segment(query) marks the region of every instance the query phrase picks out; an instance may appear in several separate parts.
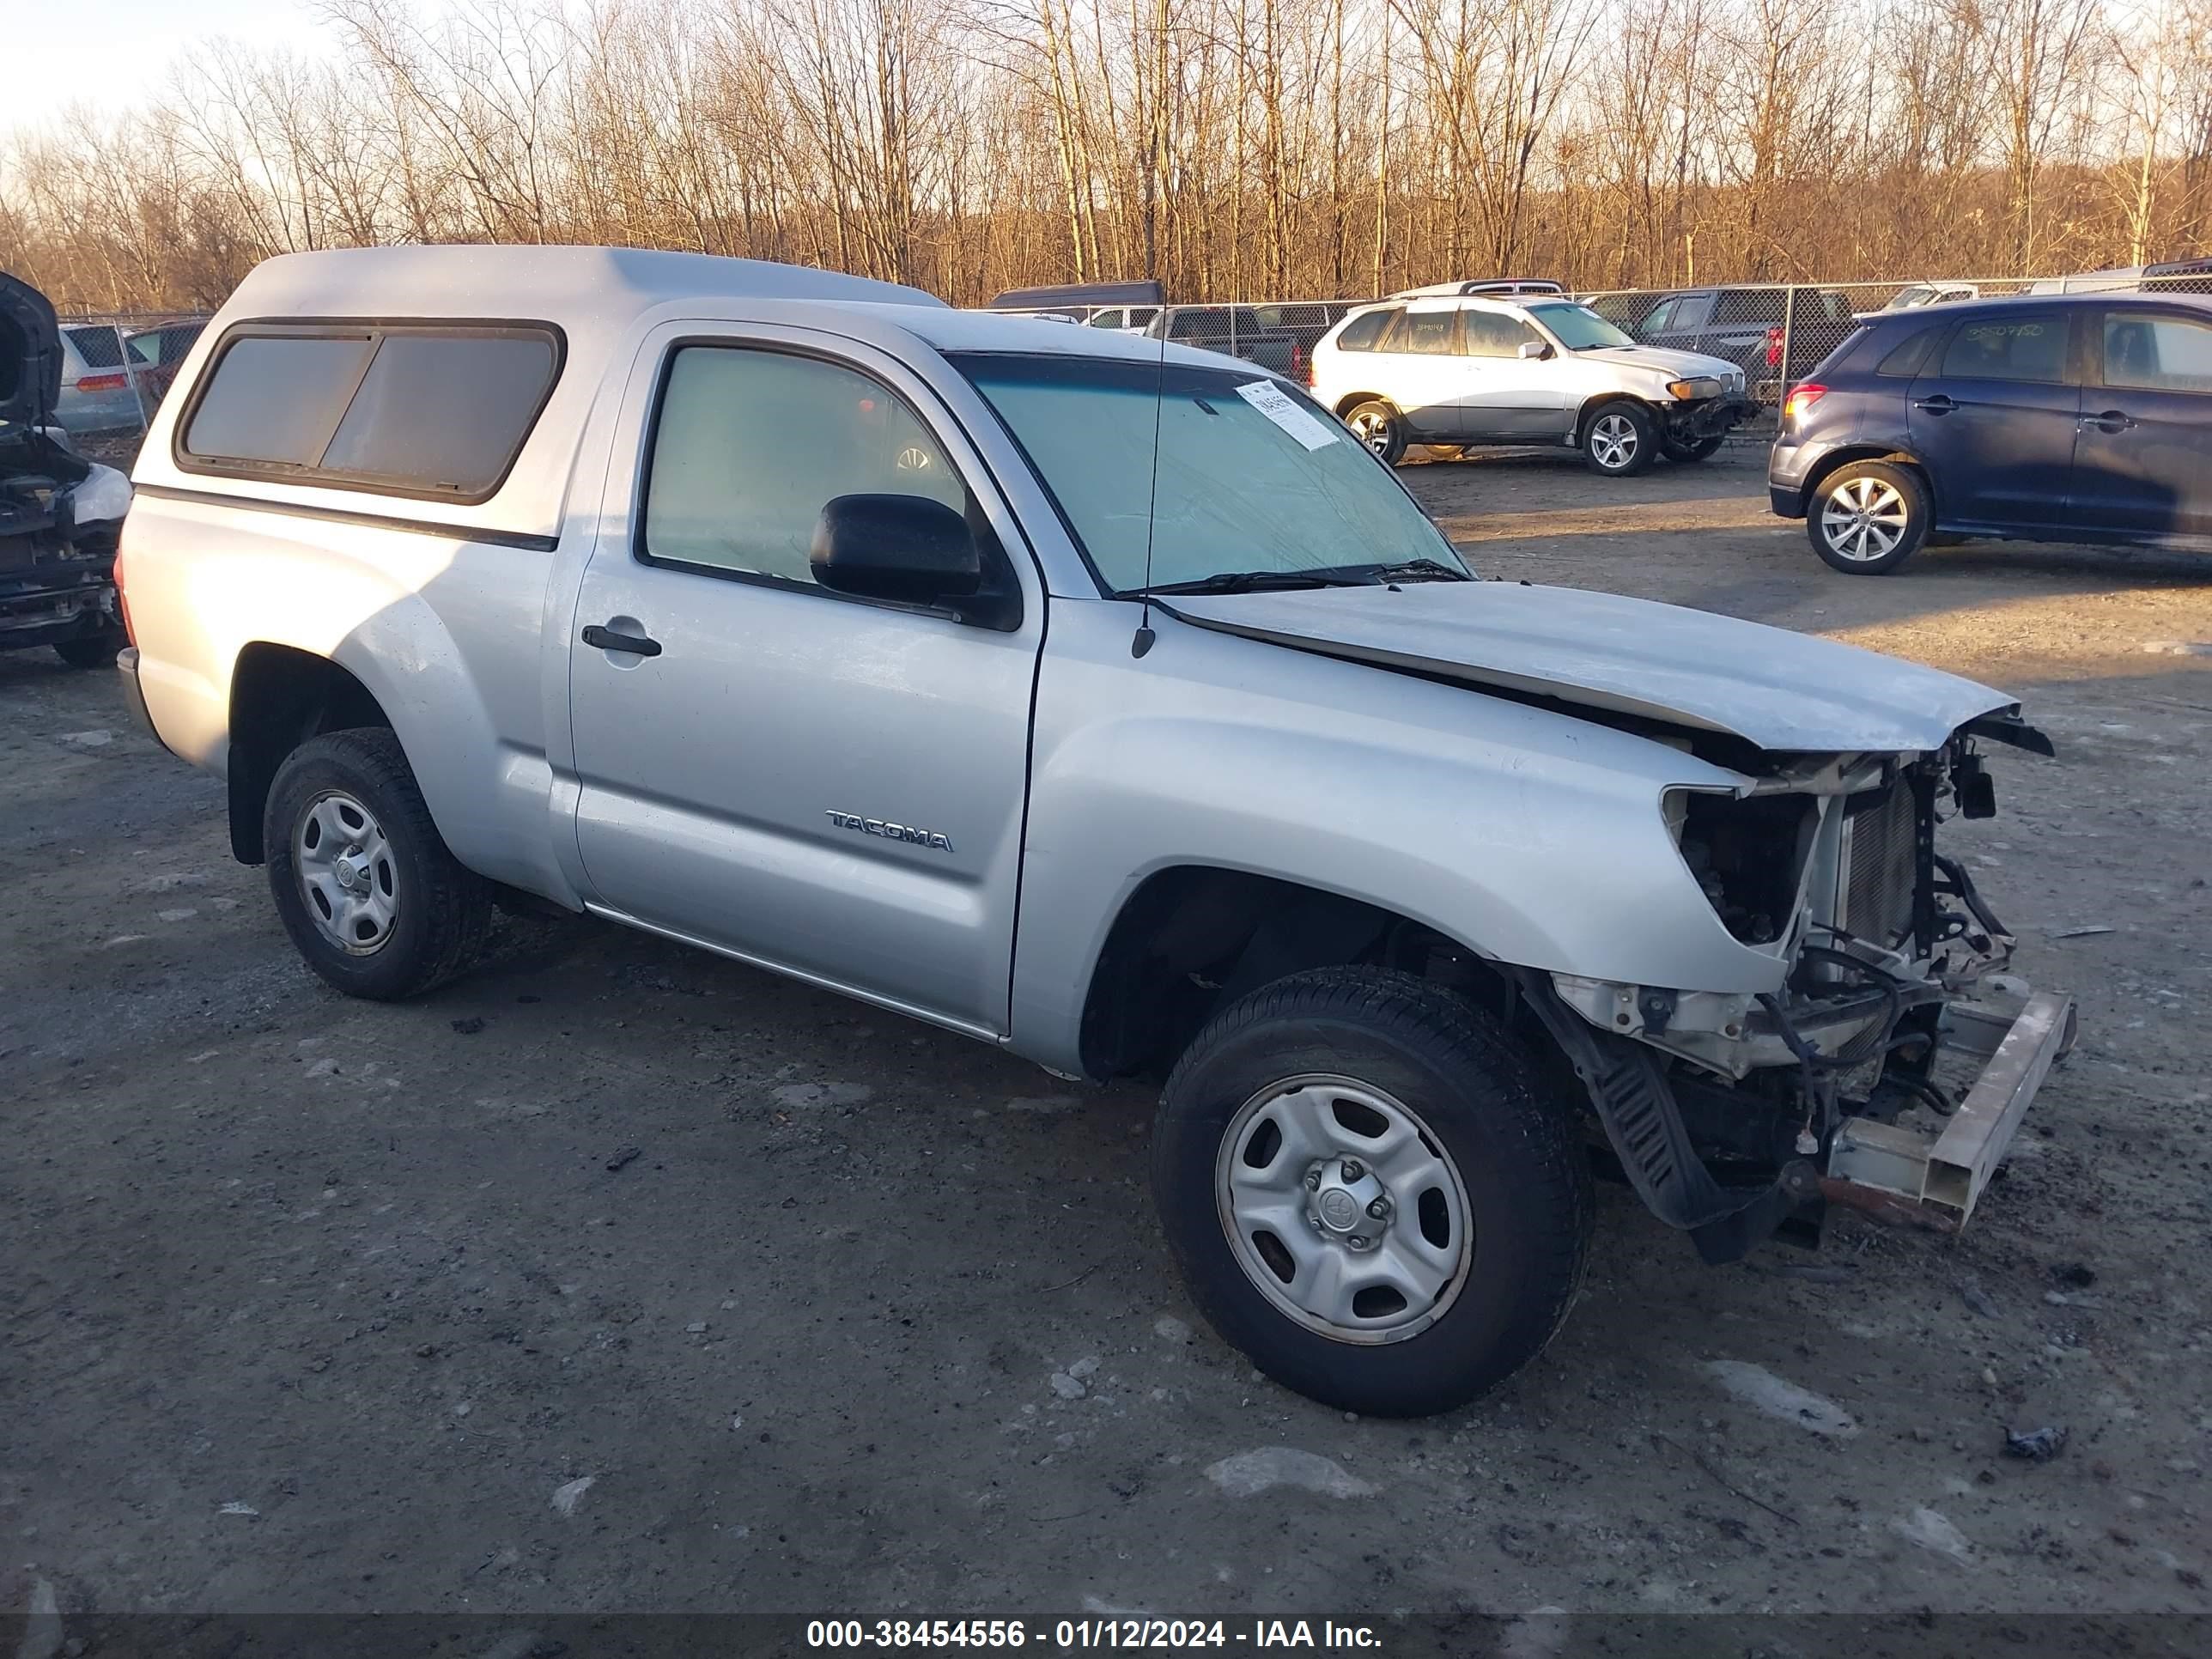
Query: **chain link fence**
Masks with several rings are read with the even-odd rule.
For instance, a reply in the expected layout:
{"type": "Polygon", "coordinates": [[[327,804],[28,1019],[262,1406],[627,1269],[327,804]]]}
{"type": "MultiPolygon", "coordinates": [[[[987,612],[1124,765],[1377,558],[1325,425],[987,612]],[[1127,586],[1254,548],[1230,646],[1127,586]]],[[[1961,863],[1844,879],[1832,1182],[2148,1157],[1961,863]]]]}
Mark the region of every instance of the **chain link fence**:
{"type": "Polygon", "coordinates": [[[1229,304],[1165,306],[1143,331],[1149,338],[1167,338],[1174,343],[1243,358],[1297,380],[1310,381],[1312,348],[1360,301],[1285,301],[1229,304]]]}
{"type": "Polygon", "coordinates": [[[1576,296],[1642,343],[1723,358],[1744,370],[1747,388],[1765,411],[1764,420],[1736,429],[1736,437],[1764,440],[1771,435],[1788,392],[1849,337],[1860,314],[1962,301],[2065,292],[2212,292],[2212,259],[2044,278],[1989,277],[1811,284],[1726,284],[1674,289],[1584,291],[1576,296]]]}
{"type": "Polygon", "coordinates": [[[93,437],[142,433],[169,390],[184,360],[208,322],[208,316],[161,313],[66,316],[59,319],[64,362],[56,418],[75,437],[93,437]]]}

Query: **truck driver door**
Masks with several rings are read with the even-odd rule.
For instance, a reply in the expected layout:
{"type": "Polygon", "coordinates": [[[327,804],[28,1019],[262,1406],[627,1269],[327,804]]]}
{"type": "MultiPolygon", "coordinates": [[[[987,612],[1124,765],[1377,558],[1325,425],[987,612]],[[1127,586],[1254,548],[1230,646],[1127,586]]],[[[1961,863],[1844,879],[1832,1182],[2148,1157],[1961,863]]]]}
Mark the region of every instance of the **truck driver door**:
{"type": "Polygon", "coordinates": [[[957,427],[918,375],[883,352],[793,328],[670,325],[647,341],[624,404],[599,539],[584,573],[572,631],[569,694],[578,787],[577,849],[598,906],[661,930],[982,1035],[1005,1033],[1033,678],[1042,632],[1042,593],[1007,514],[957,427]],[[958,509],[978,535],[986,575],[1011,601],[990,623],[844,595],[815,582],[808,554],[817,516],[832,497],[856,494],[921,495],[958,509]]]}

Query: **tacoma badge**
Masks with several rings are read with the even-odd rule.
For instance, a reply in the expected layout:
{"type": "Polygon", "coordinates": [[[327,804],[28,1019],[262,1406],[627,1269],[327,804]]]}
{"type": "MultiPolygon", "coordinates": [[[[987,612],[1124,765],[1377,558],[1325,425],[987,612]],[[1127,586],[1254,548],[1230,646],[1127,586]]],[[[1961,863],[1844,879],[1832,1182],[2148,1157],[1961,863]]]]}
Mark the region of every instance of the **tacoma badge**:
{"type": "Polygon", "coordinates": [[[877,836],[949,852],[953,851],[949,839],[942,834],[884,820],[866,817],[829,809],[826,815],[837,828],[877,836]]]}

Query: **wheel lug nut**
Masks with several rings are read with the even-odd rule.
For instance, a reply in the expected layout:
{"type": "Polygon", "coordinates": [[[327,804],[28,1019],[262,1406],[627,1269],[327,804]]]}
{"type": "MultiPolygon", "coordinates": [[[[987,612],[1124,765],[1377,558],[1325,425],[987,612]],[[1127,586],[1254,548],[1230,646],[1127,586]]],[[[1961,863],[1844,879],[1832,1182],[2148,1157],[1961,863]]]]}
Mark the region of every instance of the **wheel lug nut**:
{"type": "Polygon", "coordinates": [[[1370,1218],[1379,1220],[1387,1219],[1391,1212],[1390,1202],[1387,1197],[1377,1196],[1367,1205],[1367,1213],[1370,1218]]]}
{"type": "Polygon", "coordinates": [[[1364,1177],[1365,1171],[1364,1167],[1355,1159],[1346,1158],[1341,1162],[1340,1172],[1341,1179],[1347,1184],[1357,1182],[1364,1177]]]}
{"type": "Polygon", "coordinates": [[[1372,1241],[1364,1235],[1352,1235],[1347,1238],[1346,1242],[1350,1248],[1355,1250],[1364,1250],[1369,1248],[1372,1241]]]}
{"type": "Polygon", "coordinates": [[[1322,1172],[1316,1168],[1308,1171],[1304,1177],[1304,1185],[1309,1191],[1317,1190],[1322,1182],[1322,1172]]]}

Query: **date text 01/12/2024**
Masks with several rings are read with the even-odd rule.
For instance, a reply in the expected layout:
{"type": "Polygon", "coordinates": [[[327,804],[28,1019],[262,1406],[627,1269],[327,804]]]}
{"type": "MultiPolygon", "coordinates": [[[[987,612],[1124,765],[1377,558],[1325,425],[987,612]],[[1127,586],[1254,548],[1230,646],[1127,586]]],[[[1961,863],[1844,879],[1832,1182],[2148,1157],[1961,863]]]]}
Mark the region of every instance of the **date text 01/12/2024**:
{"type": "Polygon", "coordinates": [[[1057,1650],[1219,1648],[1381,1650],[1381,1638],[1370,1626],[1338,1624],[1332,1620],[1260,1619],[1238,1626],[1222,1620],[1169,1620],[1144,1617],[1088,1617],[1032,1627],[1024,1620],[811,1620],[806,1627],[806,1644],[812,1648],[1051,1647],[1057,1650]]]}

